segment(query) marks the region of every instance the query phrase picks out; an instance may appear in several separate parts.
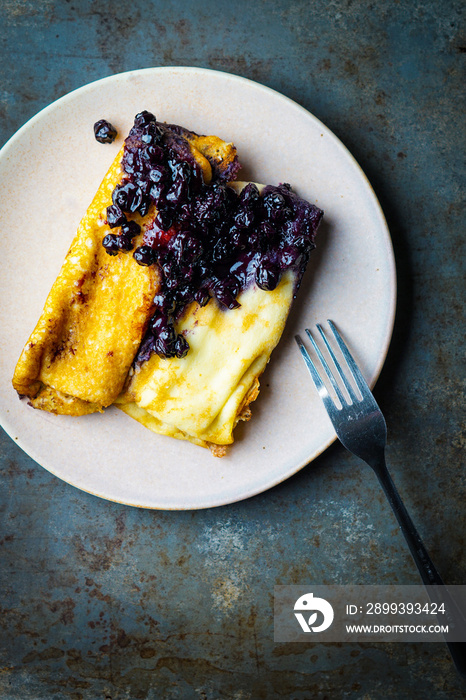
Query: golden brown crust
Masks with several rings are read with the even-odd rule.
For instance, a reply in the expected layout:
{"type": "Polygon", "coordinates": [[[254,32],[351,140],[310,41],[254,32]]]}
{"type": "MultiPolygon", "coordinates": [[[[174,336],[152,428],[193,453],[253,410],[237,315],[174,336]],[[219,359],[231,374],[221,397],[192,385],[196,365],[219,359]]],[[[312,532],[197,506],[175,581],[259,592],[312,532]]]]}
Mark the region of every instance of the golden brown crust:
{"type": "Polygon", "coordinates": [[[75,397],[64,394],[49,387],[42,387],[35,397],[30,399],[28,403],[34,408],[46,411],[55,414],[75,416],[80,416],[102,411],[103,409],[98,405],[78,399],[75,397]]]}
{"type": "Polygon", "coordinates": [[[223,445],[219,445],[212,443],[207,443],[207,445],[213,456],[220,458],[226,456],[227,452],[227,446],[223,445]]]}
{"type": "MultiPolygon", "coordinates": [[[[102,245],[102,239],[110,229],[106,223],[106,208],[111,202],[112,191],[122,177],[120,152],[113,163],[80,225],[60,272],[48,296],[43,312],[18,361],[13,378],[13,385],[19,394],[34,398],[44,385],[50,389],[38,403],[42,409],[60,413],[61,402],[53,390],[76,398],[76,416],[82,413],[81,401],[97,406],[96,410],[111,404],[120,392],[153,310],[153,298],[160,285],[159,273],[156,267],[140,267],[131,255],[109,256],[102,245]]],[[[66,412],[72,414],[71,400],[66,405],[66,412]]]]}
{"type": "Polygon", "coordinates": [[[237,416],[237,421],[248,421],[251,419],[252,415],[250,404],[257,399],[260,391],[260,383],[257,377],[256,377],[248,393],[245,398],[243,403],[241,407],[239,408],[237,416]]]}

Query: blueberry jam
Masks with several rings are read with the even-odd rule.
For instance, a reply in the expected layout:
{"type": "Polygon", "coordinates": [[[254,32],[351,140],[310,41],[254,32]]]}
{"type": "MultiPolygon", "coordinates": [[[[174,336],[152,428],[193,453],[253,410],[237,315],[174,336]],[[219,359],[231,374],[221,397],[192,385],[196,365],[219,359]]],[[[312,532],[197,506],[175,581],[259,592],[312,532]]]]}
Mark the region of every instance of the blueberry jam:
{"type": "Polygon", "coordinates": [[[136,362],[146,361],[154,351],[162,357],[184,357],[190,348],[186,340],[173,326],[188,304],[196,300],[202,307],[214,297],[222,308],[232,309],[240,307],[237,297],[248,285],[255,283],[263,290],[275,290],[285,270],[292,268],[297,272],[297,287],[314,245],[314,236],[324,212],[292,193],[289,183],[265,187],[260,194],[256,185],[250,182],[239,194],[225,183],[236,176],[239,164],[225,172],[213,166],[211,184],[205,184],[201,169],[179,127],[160,124],[151,113],[144,111],[137,115],[125,144],[122,166],[124,173],[123,181],[113,190],[112,203],[107,209],[107,222],[112,231],[103,238],[103,245],[109,255],[131,250],[136,261],[143,266],[158,264],[161,274],[161,290],[154,298],[155,310],[137,356],[136,362]],[[134,250],[134,239],[140,231],[140,226],[129,217],[137,213],[145,217],[150,212],[154,212],[145,222],[141,245],[134,250]]]}
{"type": "Polygon", "coordinates": [[[98,142],[103,143],[112,143],[115,139],[117,135],[117,131],[114,126],[104,119],[97,121],[94,125],[94,132],[95,138],[98,142]]]}

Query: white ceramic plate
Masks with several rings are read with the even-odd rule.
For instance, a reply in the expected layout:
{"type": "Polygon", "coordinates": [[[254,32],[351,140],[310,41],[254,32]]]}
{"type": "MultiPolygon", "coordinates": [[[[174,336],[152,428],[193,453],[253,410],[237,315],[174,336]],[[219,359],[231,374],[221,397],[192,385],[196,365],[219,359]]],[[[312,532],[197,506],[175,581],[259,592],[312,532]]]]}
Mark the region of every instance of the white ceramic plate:
{"type": "Polygon", "coordinates": [[[195,509],[230,503],[260,493],[294,474],[331,444],[336,437],[306,370],[293,338],[296,332],[330,318],[339,326],[371,384],[375,382],[386,355],[393,327],[396,291],[394,258],[389,233],[380,206],[363,172],[341,142],[318,120],[294,102],[261,85],[233,75],[197,68],[161,68],[134,71],[106,78],[72,92],[40,112],[14,135],[0,152],[0,180],[2,184],[2,204],[0,208],[1,312],[0,420],[8,433],[39,464],[70,484],[104,498],[137,506],[162,509],[195,509]],[[162,121],[178,123],[199,133],[215,134],[236,144],[243,167],[239,177],[265,183],[289,182],[298,193],[326,211],[318,235],[318,249],[314,252],[283,338],[263,376],[261,396],[253,405],[253,420],[236,428],[237,440],[223,459],[214,458],[208,450],[152,433],[116,409],[78,419],[32,410],[12,389],[11,378],[20,353],[41,312],[45,298],[58,273],[79,222],[137,114],[146,108],[162,121]],[[118,128],[119,137],[111,146],[97,143],[92,132],[95,120],[106,118],[118,128]]]}

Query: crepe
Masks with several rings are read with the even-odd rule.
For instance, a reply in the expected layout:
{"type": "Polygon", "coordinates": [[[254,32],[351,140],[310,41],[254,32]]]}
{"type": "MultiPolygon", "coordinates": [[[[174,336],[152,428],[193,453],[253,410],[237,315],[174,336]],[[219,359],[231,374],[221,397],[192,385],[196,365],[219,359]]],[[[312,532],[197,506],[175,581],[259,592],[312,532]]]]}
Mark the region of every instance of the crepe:
{"type": "MultiPolygon", "coordinates": [[[[113,404],[152,431],[210,448],[215,455],[223,456],[226,445],[233,443],[233,430],[239,420],[249,420],[251,413],[249,407],[259,394],[259,378],[282,334],[302,270],[296,268],[285,270],[275,287],[267,290],[254,282],[246,283],[228,308],[216,298],[188,303],[177,316],[173,329],[189,350],[174,356],[141,352],[163,285],[162,264],[139,263],[129,252],[105,250],[106,236],[116,229],[109,216],[116,189],[127,181],[132,155],[146,143],[140,136],[150,132],[152,140],[161,137],[152,114],[140,113],[138,131],[133,129],[108,171],[81,223],[35,328],[22,351],[13,376],[13,386],[33,407],[54,413],[76,416],[102,411],[113,404]]],[[[224,182],[235,178],[239,166],[235,147],[215,136],[200,136],[181,127],[164,125],[163,137],[177,157],[190,163],[203,191],[212,182],[224,182]]],[[[133,244],[141,251],[158,214],[157,199],[134,211],[129,218],[138,225],[133,244]]],[[[233,183],[232,187],[239,193],[247,183],[233,183]]]]}
{"type": "MultiPolygon", "coordinates": [[[[251,286],[239,296],[240,308],[225,311],[212,302],[203,307],[193,303],[185,312],[177,325],[177,331],[185,333],[190,345],[190,352],[183,358],[163,358],[153,354],[148,360],[131,372],[127,390],[115,401],[118,407],[153,431],[181,439],[186,439],[206,447],[229,445],[233,442],[233,431],[239,420],[247,420],[252,416],[248,405],[257,398],[259,391],[259,378],[282,334],[295,290],[295,281],[292,273],[288,272],[274,291],[265,291],[256,286],[251,286]]],[[[223,449],[213,448],[217,454],[225,453],[223,449]]]]}

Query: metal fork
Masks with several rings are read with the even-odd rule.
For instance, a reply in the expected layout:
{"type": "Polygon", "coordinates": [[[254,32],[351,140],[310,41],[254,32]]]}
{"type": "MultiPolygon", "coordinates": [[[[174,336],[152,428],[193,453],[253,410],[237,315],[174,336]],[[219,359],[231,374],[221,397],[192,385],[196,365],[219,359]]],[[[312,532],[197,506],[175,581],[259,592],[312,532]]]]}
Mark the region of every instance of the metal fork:
{"type": "MultiPolygon", "coordinates": [[[[340,406],[335,403],[328,391],[300,336],[295,337],[305,362],[327,411],[339,439],[347,449],[367,463],[374,471],[378,478],[398,521],[419,571],[423,582],[427,586],[440,588],[428,588],[430,597],[448,604],[451,619],[462,631],[466,630],[466,621],[456,602],[452,599],[430,557],[409,515],[393,482],[386,465],[385,454],[387,431],[385,419],[358,367],[332,321],[327,320],[344,359],[350,371],[361,398],[356,393],[344,372],[333,350],[321,325],[317,326],[336,371],[333,373],[323,354],[313,338],[309,329],[305,329],[327,377],[338,399],[340,406]],[[338,381],[343,385],[349,398],[345,397],[338,381]]],[[[459,673],[466,677],[466,642],[446,642],[459,673]]]]}

